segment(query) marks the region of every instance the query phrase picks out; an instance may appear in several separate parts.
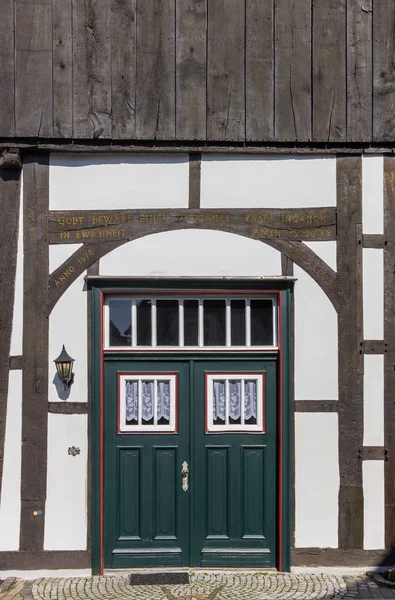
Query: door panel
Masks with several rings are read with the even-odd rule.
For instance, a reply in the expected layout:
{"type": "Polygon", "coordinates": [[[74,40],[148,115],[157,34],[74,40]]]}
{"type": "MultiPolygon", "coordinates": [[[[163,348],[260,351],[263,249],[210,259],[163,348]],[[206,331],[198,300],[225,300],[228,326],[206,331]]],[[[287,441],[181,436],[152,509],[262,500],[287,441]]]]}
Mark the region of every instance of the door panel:
{"type": "Polygon", "coordinates": [[[183,491],[181,471],[183,461],[189,461],[189,365],[187,361],[174,363],[155,361],[128,361],[120,362],[107,360],[105,364],[105,401],[104,530],[105,564],[107,568],[163,566],[180,566],[189,564],[189,495],[183,491]],[[164,377],[168,374],[177,374],[176,432],[149,432],[149,425],[145,425],[144,431],[119,432],[121,419],[118,413],[123,404],[117,400],[121,397],[119,386],[125,384],[125,374],[131,374],[131,381],[136,381],[136,374],[149,377],[151,373],[164,377]]]}
{"type": "Polygon", "coordinates": [[[276,366],[274,361],[253,360],[243,361],[214,361],[195,362],[194,380],[193,427],[194,460],[191,477],[193,510],[191,545],[191,566],[275,566],[276,548],[276,490],[277,486],[275,442],[276,434],[276,366]],[[214,381],[207,374],[245,373],[264,373],[264,432],[233,431],[207,432],[208,390],[206,386],[207,381],[214,381]]]}

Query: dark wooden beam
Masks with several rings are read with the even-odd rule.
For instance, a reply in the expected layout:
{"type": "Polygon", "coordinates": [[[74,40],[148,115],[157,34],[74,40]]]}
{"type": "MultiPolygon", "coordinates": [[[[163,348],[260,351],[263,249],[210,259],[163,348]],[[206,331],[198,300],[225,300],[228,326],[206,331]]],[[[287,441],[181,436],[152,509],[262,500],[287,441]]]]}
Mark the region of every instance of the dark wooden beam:
{"type": "Polygon", "coordinates": [[[365,354],[385,354],[387,351],[387,343],[382,340],[364,340],[363,345],[363,350],[365,354]]]}
{"type": "Polygon", "coordinates": [[[189,200],[188,204],[190,209],[199,209],[201,200],[201,153],[191,153],[189,156],[189,200]]]}
{"type": "Polygon", "coordinates": [[[380,234],[365,234],[361,237],[363,237],[363,247],[366,248],[377,248],[379,249],[384,248],[385,242],[384,235],[380,234]]]}
{"type": "Polygon", "coordinates": [[[0,554],[0,570],[23,570],[54,569],[87,569],[91,568],[91,556],[89,551],[25,551],[13,552],[2,551],[0,554]]]}
{"type": "Polygon", "coordinates": [[[339,346],[338,354],[339,396],[338,410],[339,416],[339,461],[340,477],[339,500],[339,547],[343,549],[352,549],[363,548],[363,503],[362,466],[358,453],[363,444],[363,353],[361,349],[363,345],[362,267],[362,157],[346,157],[340,156],[337,160],[337,196],[338,218],[337,269],[339,301],[338,326],[339,346]]]}
{"type": "Polygon", "coordinates": [[[78,414],[88,414],[88,407],[87,403],[83,402],[69,402],[65,401],[63,402],[48,402],[48,412],[54,414],[61,414],[65,415],[78,414]]]}
{"type": "Polygon", "coordinates": [[[9,366],[10,370],[15,370],[22,369],[23,367],[23,356],[21,355],[18,355],[14,356],[10,356],[9,362],[9,366]]]}
{"type": "Polygon", "coordinates": [[[385,548],[394,548],[395,540],[395,416],[394,409],[395,385],[395,256],[395,157],[385,157],[384,162],[384,233],[387,243],[384,249],[384,339],[387,346],[384,355],[384,445],[388,452],[388,456],[385,465],[384,473],[385,481],[385,548]]]}
{"type": "Polygon", "coordinates": [[[393,565],[393,561],[391,558],[387,559],[385,550],[340,549],[324,548],[291,548],[291,566],[321,567],[323,566],[330,567],[354,567],[377,566],[385,564],[393,565]]]}
{"type": "Polygon", "coordinates": [[[38,552],[43,551],[44,527],[44,516],[34,516],[35,511],[45,512],[47,465],[48,373],[48,280],[49,258],[48,232],[49,176],[49,156],[41,155],[31,155],[24,158],[24,245],[23,350],[24,362],[23,371],[22,439],[21,513],[20,548],[25,551],[38,552]]]}
{"type": "Polygon", "coordinates": [[[336,400],[295,400],[295,411],[298,412],[338,412],[339,402],[336,400]]]}
{"type": "Polygon", "coordinates": [[[8,388],[10,362],[9,357],[11,340],[13,317],[15,283],[18,243],[20,200],[20,170],[0,168],[0,206],[3,225],[0,237],[0,279],[1,283],[0,288],[0,493],[1,493],[6,423],[8,388]]]}
{"type": "Polygon", "coordinates": [[[374,446],[364,446],[362,450],[362,460],[387,460],[388,456],[388,452],[384,447],[374,446]]]}

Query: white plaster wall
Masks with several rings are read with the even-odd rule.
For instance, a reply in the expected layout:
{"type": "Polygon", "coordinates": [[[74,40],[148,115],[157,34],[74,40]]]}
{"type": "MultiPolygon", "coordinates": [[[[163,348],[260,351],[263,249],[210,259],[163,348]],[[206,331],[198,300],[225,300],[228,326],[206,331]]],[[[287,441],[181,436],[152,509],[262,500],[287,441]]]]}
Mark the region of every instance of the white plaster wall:
{"type": "Polygon", "coordinates": [[[313,279],[301,269],[295,265],[295,276],[297,280],[295,285],[295,400],[338,400],[338,331],[336,311],[327,296],[313,279]]]}
{"type": "MultiPolygon", "coordinates": [[[[88,371],[87,356],[87,307],[86,286],[83,273],[66,291],[55,306],[49,318],[49,401],[69,400],[75,402],[87,402],[87,375],[88,371]],[[73,370],[75,374],[74,384],[66,391],[59,381],[53,361],[61,353],[63,343],[70,356],[75,359],[73,370]]],[[[55,245],[50,247],[50,268],[51,272],[64,262],[80,245],[55,245]]]]}
{"type": "Polygon", "coordinates": [[[137,154],[89,155],[85,154],[71,155],[52,154],[50,160],[50,210],[60,210],[115,209],[188,207],[189,175],[189,162],[187,154],[180,155],[174,154],[137,154]]]}
{"type": "Polygon", "coordinates": [[[21,176],[20,199],[19,225],[18,234],[18,242],[15,283],[13,318],[10,351],[10,355],[22,355],[23,333],[23,255],[24,251],[23,232],[23,170],[21,176]]]}
{"type": "Polygon", "coordinates": [[[383,250],[377,249],[371,249],[363,248],[363,313],[364,335],[364,339],[375,339],[382,340],[384,334],[383,330],[384,326],[384,283],[383,260],[383,250]]]}
{"type": "Polygon", "coordinates": [[[337,271],[337,245],[336,241],[324,241],[322,242],[305,242],[306,245],[311,249],[325,262],[335,271],[337,271]]]}
{"type": "Polygon", "coordinates": [[[201,206],[205,208],[244,207],[291,208],[325,206],[336,206],[336,157],[288,157],[231,155],[225,156],[203,155],[201,166],[201,206]]]}
{"type": "Polygon", "coordinates": [[[363,461],[363,480],[364,502],[364,549],[383,549],[385,546],[385,523],[384,500],[384,461],[363,461]]]}
{"type": "Polygon", "coordinates": [[[374,156],[362,156],[362,197],[363,219],[363,233],[368,234],[383,234],[383,170],[384,168],[382,155],[374,156]]]}
{"type": "Polygon", "coordinates": [[[364,446],[384,446],[384,355],[364,355],[364,438],[363,442],[364,446]]]}
{"type": "Polygon", "coordinates": [[[20,494],[21,486],[21,439],[22,417],[22,370],[14,370],[9,372],[9,381],[6,420],[6,427],[3,472],[0,501],[0,551],[14,551],[19,550],[20,522],[21,498],[20,494]]]}
{"type": "Polygon", "coordinates": [[[181,230],[155,234],[130,242],[118,248],[100,260],[100,275],[143,276],[268,276],[281,275],[281,254],[264,243],[226,232],[202,230],[181,230]]]}
{"type": "Polygon", "coordinates": [[[87,458],[88,452],[87,429],[87,415],[72,415],[48,414],[47,497],[45,515],[44,550],[85,550],[87,545],[87,458]],[[73,446],[80,448],[80,454],[76,456],[68,455],[68,449],[73,446]]]}
{"type": "Polygon", "coordinates": [[[338,416],[334,413],[295,413],[295,547],[338,547],[338,502],[339,480],[338,453],[338,416]]]}

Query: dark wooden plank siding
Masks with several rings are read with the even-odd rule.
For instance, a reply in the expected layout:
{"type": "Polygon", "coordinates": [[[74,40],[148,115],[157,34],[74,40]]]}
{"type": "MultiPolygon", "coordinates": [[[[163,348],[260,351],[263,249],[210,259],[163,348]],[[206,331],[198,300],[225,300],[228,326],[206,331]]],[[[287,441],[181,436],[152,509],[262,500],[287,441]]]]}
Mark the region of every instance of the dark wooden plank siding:
{"type": "Polygon", "coordinates": [[[53,111],[52,82],[52,60],[53,56],[52,43],[52,0],[37,0],[33,2],[29,0],[15,0],[15,29],[16,33],[15,46],[15,57],[16,63],[15,78],[16,82],[15,99],[16,123],[16,135],[26,137],[49,137],[53,135],[52,117],[53,111]]]}
{"type": "Polygon", "coordinates": [[[14,47],[15,43],[14,26],[14,0],[3,0],[1,6],[1,24],[0,47],[0,80],[2,83],[0,86],[0,136],[14,136],[15,132],[14,103],[15,75],[15,58],[14,47]]]}
{"type": "Polygon", "coordinates": [[[275,76],[275,139],[281,141],[309,141],[312,135],[311,126],[311,70],[306,67],[311,64],[311,2],[307,0],[303,2],[299,0],[277,0],[275,14],[275,53],[276,57],[275,76]]]}
{"type": "Polygon", "coordinates": [[[216,0],[208,3],[208,23],[207,94],[207,139],[212,140],[245,140],[245,0],[216,0]]]}
{"type": "Polygon", "coordinates": [[[136,0],[120,0],[112,3],[112,135],[113,139],[134,138],[136,130],[136,15],[136,0]]]}
{"type": "Polygon", "coordinates": [[[24,358],[22,384],[23,399],[22,410],[22,452],[20,550],[39,551],[43,549],[44,529],[44,520],[42,516],[34,515],[34,511],[45,513],[46,487],[48,385],[48,281],[49,259],[48,234],[49,172],[49,157],[45,155],[30,155],[25,157],[23,169],[24,185],[24,283],[23,310],[24,319],[23,336],[23,354],[24,358]]]}
{"type": "Polygon", "coordinates": [[[246,121],[246,141],[269,140],[274,139],[274,0],[247,0],[246,5],[246,121]]]}
{"type": "Polygon", "coordinates": [[[351,141],[369,141],[372,136],[372,24],[373,0],[348,0],[347,7],[347,139],[351,141]]]}
{"type": "Polygon", "coordinates": [[[136,137],[142,139],[174,139],[175,135],[175,0],[163,0],[159,2],[151,0],[138,0],[137,5],[137,78],[136,115],[136,137]]]}
{"type": "Polygon", "coordinates": [[[73,0],[73,137],[78,138],[111,138],[111,7],[108,0],[73,0]]]}
{"type": "Polygon", "coordinates": [[[346,141],[346,0],[313,0],[313,137],[314,141],[337,142],[346,141]]]}
{"type": "Polygon", "coordinates": [[[374,116],[373,137],[374,141],[395,141],[395,135],[395,39],[394,35],[395,21],[395,2],[391,0],[381,0],[374,2],[373,23],[373,55],[374,59],[373,76],[374,96],[373,100],[374,110],[374,116]]]}
{"type": "Polygon", "coordinates": [[[67,138],[71,138],[73,134],[72,93],[72,73],[73,69],[72,50],[72,0],[53,0],[52,6],[53,24],[53,132],[55,137],[67,138]]]}
{"type": "Polygon", "coordinates": [[[177,139],[184,140],[188,139],[204,140],[206,136],[206,94],[207,36],[207,0],[176,0],[176,97],[177,101],[176,112],[176,133],[177,139]]]}

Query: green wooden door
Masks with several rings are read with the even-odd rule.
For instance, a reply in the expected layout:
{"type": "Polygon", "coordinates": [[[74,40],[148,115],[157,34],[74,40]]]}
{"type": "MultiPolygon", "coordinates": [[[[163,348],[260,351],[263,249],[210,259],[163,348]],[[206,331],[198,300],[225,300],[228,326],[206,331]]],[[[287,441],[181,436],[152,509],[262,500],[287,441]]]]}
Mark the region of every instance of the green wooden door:
{"type": "Polygon", "coordinates": [[[106,361],[105,366],[105,420],[104,501],[104,565],[108,568],[165,566],[181,566],[189,564],[189,494],[183,491],[181,471],[183,461],[189,462],[189,362],[158,362],[129,360],[122,362],[106,361]],[[165,385],[170,381],[171,397],[168,403],[174,403],[174,423],[169,427],[159,413],[144,421],[140,413],[141,431],[133,430],[136,424],[125,425],[125,386],[140,388],[140,406],[144,407],[145,390],[150,388],[156,396],[160,396],[159,385],[165,385]],[[157,427],[153,422],[156,416],[157,427]]]}
{"type": "MultiPolygon", "coordinates": [[[[245,567],[276,566],[276,522],[277,518],[276,495],[277,484],[276,465],[276,365],[274,361],[250,360],[211,360],[195,363],[194,377],[193,432],[193,468],[191,474],[192,498],[191,565],[214,567],[226,566],[245,567]],[[262,401],[262,422],[259,426],[237,424],[233,426],[236,431],[210,431],[209,422],[213,408],[209,401],[216,381],[235,388],[238,382],[262,382],[262,389],[258,389],[258,402],[262,401]]],[[[232,397],[232,392],[228,390],[228,395],[232,397]]],[[[240,417],[233,422],[240,422],[240,417]]]]}
{"type": "Polygon", "coordinates": [[[276,565],[277,476],[276,461],[276,364],[274,360],[252,359],[184,359],[130,360],[118,361],[113,358],[105,363],[105,388],[104,530],[104,556],[106,568],[168,566],[247,566],[263,567],[276,565]],[[144,388],[155,390],[155,415],[146,421],[139,415],[141,425],[124,419],[127,402],[144,404],[144,388]],[[174,419],[160,419],[160,388],[168,383],[170,403],[174,401],[174,419]],[[214,422],[214,405],[221,398],[217,390],[222,390],[227,404],[224,415],[218,413],[214,422]],[[238,398],[239,414],[232,398],[238,398]],[[255,417],[250,411],[255,405],[255,417]],[[248,406],[247,397],[253,401],[248,406]]]}

